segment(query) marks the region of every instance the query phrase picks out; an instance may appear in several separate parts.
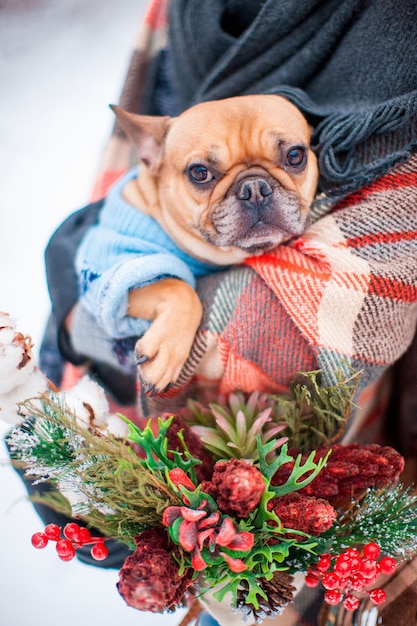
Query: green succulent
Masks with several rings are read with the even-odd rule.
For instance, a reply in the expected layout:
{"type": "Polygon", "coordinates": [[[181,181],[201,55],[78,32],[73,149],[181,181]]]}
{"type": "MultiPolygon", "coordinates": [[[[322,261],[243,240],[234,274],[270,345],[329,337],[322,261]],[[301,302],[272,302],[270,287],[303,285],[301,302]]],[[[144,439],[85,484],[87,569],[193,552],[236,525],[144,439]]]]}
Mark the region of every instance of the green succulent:
{"type": "Polygon", "coordinates": [[[199,436],[201,440],[216,459],[249,459],[255,461],[259,459],[257,440],[258,434],[263,444],[276,440],[272,449],[275,450],[289,439],[285,437],[275,438],[286,426],[285,422],[276,420],[272,410],[273,400],[265,394],[254,392],[247,397],[243,393],[237,392],[230,395],[224,405],[213,403],[204,406],[195,401],[189,401],[188,405],[192,413],[191,423],[192,430],[199,436]]]}

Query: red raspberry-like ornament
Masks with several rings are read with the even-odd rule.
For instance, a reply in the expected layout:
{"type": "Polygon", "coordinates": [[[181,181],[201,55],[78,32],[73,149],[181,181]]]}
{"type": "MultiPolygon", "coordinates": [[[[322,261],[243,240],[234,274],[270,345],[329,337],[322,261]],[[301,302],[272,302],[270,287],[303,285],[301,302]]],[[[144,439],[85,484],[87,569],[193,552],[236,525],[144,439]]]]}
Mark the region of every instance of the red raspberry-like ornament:
{"type": "Polygon", "coordinates": [[[263,493],[265,489],[265,483],[261,473],[255,466],[243,459],[232,459],[228,461],[220,461],[216,463],[211,482],[206,484],[207,491],[216,501],[218,506],[221,511],[230,515],[244,518],[254,511],[259,504],[263,493]]]}

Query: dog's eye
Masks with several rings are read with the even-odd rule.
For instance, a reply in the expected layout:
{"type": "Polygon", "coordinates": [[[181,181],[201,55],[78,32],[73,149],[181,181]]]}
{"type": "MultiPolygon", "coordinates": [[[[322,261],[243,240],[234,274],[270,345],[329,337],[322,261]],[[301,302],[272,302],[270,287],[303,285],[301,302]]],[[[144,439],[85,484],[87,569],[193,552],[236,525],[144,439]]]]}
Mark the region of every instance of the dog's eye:
{"type": "Polygon", "coordinates": [[[306,158],[306,150],[303,146],[298,146],[290,149],[287,153],[286,159],[286,163],[292,167],[300,167],[305,164],[306,158]]]}
{"type": "Polygon", "coordinates": [[[214,177],[206,166],[198,164],[191,166],[188,170],[189,175],[192,181],[198,183],[202,184],[210,182],[214,177]]]}

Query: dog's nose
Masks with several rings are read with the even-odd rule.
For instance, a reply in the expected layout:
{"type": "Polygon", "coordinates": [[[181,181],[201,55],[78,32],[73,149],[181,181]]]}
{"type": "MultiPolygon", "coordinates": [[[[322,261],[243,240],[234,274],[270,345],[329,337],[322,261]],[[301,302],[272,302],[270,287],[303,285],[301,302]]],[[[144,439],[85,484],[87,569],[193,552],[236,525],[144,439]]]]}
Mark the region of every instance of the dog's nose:
{"type": "Polygon", "coordinates": [[[261,178],[257,178],[255,179],[247,179],[243,181],[236,191],[236,195],[238,199],[252,204],[262,203],[266,198],[272,194],[272,188],[266,180],[261,178]]]}

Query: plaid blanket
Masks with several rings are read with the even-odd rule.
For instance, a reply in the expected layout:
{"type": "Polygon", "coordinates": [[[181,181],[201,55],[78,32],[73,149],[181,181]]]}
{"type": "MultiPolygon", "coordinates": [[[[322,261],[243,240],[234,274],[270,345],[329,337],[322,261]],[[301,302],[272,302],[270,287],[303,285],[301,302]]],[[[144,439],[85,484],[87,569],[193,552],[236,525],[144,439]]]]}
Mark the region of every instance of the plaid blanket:
{"type": "MultiPolygon", "coordinates": [[[[359,405],[367,395],[371,403],[377,398],[377,390],[387,391],[385,375],[412,343],[417,320],[417,156],[413,156],[368,186],[337,201],[323,195],[314,204],[311,225],[305,235],[273,252],[249,260],[242,266],[200,280],[199,291],[204,307],[204,317],[192,352],[179,381],[168,394],[150,400],[143,395],[141,408],[144,414],[170,410],[193,393],[201,381],[211,381],[224,394],[236,389],[280,392],[299,372],[319,368],[323,371],[324,382],[333,382],[335,370],[349,366],[362,371],[359,405]]],[[[156,64],[167,43],[167,0],[152,0],[142,22],[120,101],[121,106],[131,111],[158,110],[159,103],[151,98],[169,99],[169,89],[162,74],[156,75],[156,64]],[[154,90],[155,80],[159,80],[159,89],[154,90]]],[[[416,623],[417,583],[416,564],[412,562],[404,567],[387,587],[388,601],[381,611],[384,626],[416,623]]],[[[104,151],[92,198],[101,198],[113,182],[135,162],[135,156],[117,123],[104,151]]],[[[301,592],[296,602],[270,624],[308,626],[317,623],[317,599],[301,592]]],[[[322,624],[342,623],[330,615],[322,616],[322,624]]],[[[407,388],[406,392],[415,394],[417,377],[413,377],[414,389],[407,388]]],[[[380,410],[374,414],[380,425],[380,410]]]]}

